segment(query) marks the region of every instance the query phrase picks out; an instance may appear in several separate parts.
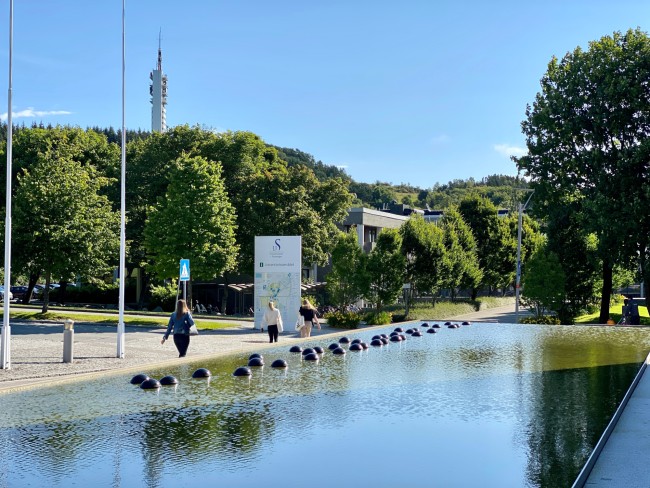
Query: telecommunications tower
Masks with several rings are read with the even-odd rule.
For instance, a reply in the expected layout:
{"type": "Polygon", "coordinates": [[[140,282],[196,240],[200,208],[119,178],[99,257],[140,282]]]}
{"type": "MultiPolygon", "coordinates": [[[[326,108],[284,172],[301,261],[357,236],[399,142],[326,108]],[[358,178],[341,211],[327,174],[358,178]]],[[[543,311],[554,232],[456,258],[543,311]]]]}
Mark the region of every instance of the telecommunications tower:
{"type": "Polygon", "coordinates": [[[150,73],[151,84],[150,89],[152,108],[152,131],[159,132],[165,132],[167,127],[166,124],[167,85],[167,76],[163,74],[162,65],[161,34],[159,34],[159,43],[157,65],[156,69],[150,73]]]}

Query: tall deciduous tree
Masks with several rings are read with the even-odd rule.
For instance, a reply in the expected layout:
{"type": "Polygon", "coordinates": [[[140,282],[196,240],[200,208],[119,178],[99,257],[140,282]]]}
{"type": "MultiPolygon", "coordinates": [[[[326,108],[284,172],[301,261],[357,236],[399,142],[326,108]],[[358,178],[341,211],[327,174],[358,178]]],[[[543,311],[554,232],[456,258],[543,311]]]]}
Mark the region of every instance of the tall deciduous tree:
{"type": "Polygon", "coordinates": [[[650,163],[645,149],[650,132],[650,91],[647,86],[650,75],[650,41],[647,34],[637,29],[628,31],[624,34],[618,32],[590,43],[587,51],[579,48],[565,55],[561,61],[553,57],[541,81],[541,88],[532,106],[527,108],[522,128],[527,139],[528,155],[515,159],[519,167],[530,177],[537,192],[535,196],[550,208],[569,196],[580,200],[587,231],[595,233],[598,239],[598,251],[601,259],[602,281],[600,320],[604,323],[607,319],[612,288],[612,272],[614,264],[632,255],[648,256],[647,226],[638,224],[638,219],[648,220],[647,206],[641,209],[639,203],[648,202],[645,182],[650,175],[650,163]]]}
{"type": "Polygon", "coordinates": [[[330,301],[340,309],[344,308],[356,302],[362,297],[367,286],[366,264],[367,258],[357,241],[356,232],[352,231],[346,233],[339,233],[331,252],[332,270],[328,273],[326,288],[330,301]]]}
{"type": "Polygon", "coordinates": [[[430,293],[433,297],[438,292],[443,283],[444,278],[449,271],[450,266],[443,240],[443,231],[435,225],[428,223],[419,215],[414,215],[401,226],[400,231],[402,238],[402,252],[407,260],[407,277],[418,292],[423,293],[430,293]]]}
{"type": "Polygon", "coordinates": [[[57,151],[47,151],[36,156],[37,162],[19,176],[14,205],[13,229],[22,229],[15,233],[13,250],[16,267],[29,270],[33,274],[45,276],[46,284],[44,295],[43,312],[48,311],[49,285],[53,278],[68,280],[76,274],[93,275],[107,271],[111,264],[115,264],[119,247],[119,214],[111,209],[108,197],[100,194],[110,181],[98,173],[93,166],[85,166],[81,163],[58,155],[57,151]]]}
{"type": "Polygon", "coordinates": [[[235,213],[225,191],[220,165],[209,162],[202,158],[185,156],[178,159],[170,171],[168,186],[164,198],[160,198],[157,205],[150,208],[144,231],[145,245],[153,260],[153,269],[160,278],[174,278],[178,273],[180,258],[190,259],[192,279],[212,279],[235,267],[238,248],[235,239],[235,213]]]}
{"type": "Polygon", "coordinates": [[[396,301],[400,294],[403,286],[406,261],[401,251],[402,237],[397,229],[384,229],[379,235],[374,248],[369,255],[367,264],[368,286],[364,297],[379,309],[386,304],[390,304],[396,301]]]}
{"type": "Polygon", "coordinates": [[[479,286],[482,276],[477,255],[476,242],[469,226],[463,219],[456,206],[452,206],[445,211],[440,223],[444,233],[444,243],[449,261],[449,271],[443,279],[443,286],[449,290],[453,300],[459,288],[473,289],[479,286]]]}
{"type": "Polygon", "coordinates": [[[544,246],[537,249],[530,258],[522,278],[523,290],[522,301],[534,309],[536,316],[544,315],[547,310],[558,312],[563,307],[565,296],[565,275],[557,255],[544,246]]]}
{"type": "MultiPolygon", "coordinates": [[[[483,276],[481,286],[492,288],[496,288],[510,284],[513,280],[516,263],[516,253],[517,241],[511,234],[508,224],[498,217],[497,208],[487,199],[478,195],[465,198],[458,207],[463,218],[469,225],[476,241],[479,263],[483,276]]],[[[472,299],[476,298],[479,287],[472,289],[472,299]]]]}

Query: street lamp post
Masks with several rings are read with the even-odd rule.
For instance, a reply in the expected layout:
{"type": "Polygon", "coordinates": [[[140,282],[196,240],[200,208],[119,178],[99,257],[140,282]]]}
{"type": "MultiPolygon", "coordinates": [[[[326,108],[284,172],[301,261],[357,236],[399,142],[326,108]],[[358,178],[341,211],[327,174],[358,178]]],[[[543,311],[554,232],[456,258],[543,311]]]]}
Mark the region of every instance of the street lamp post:
{"type": "Polygon", "coordinates": [[[125,116],[125,0],[122,0],[122,126],[121,149],[121,199],[120,238],[119,279],[119,305],[117,335],[117,351],[116,358],[125,359],[125,345],[124,302],[126,277],[125,268],[125,181],[126,173],[125,169],[126,163],[126,139],[125,116]]]}
{"type": "Polygon", "coordinates": [[[11,368],[11,350],[10,303],[9,297],[10,293],[11,253],[11,199],[12,177],[12,131],[13,127],[12,116],[12,68],[13,46],[13,0],[10,0],[9,5],[10,9],[9,16],[9,74],[8,97],[7,136],[6,192],[5,246],[4,263],[5,278],[4,276],[4,301],[2,334],[0,341],[0,367],[7,370],[11,368]]]}
{"type": "Polygon", "coordinates": [[[531,199],[534,190],[528,189],[521,189],[524,191],[531,192],[525,204],[518,203],[518,237],[517,252],[516,275],[516,282],[515,291],[516,295],[515,312],[515,322],[518,323],[519,317],[520,290],[521,276],[521,252],[522,230],[522,223],[523,213],[531,199]]]}

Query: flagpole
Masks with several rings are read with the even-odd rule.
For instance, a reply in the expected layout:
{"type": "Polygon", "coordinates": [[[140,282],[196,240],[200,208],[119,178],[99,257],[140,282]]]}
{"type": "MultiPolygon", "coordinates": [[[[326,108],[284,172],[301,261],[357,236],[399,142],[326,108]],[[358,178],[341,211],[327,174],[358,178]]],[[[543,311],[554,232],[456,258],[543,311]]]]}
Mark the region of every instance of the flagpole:
{"type": "Polygon", "coordinates": [[[4,268],[5,273],[4,282],[4,298],[3,321],[2,332],[0,342],[0,365],[2,369],[11,369],[11,349],[10,344],[11,338],[10,315],[10,300],[8,299],[10,292],[11,254],[11,206],[12,176],[12,141],[13,137],[12,112],[12,69],[13,47],[13,0],[10,0],[9,5],[10,9],[9,16],[9,73],[8,96],[7,137],[6,191],[5,247],[4,268]]]}
{"type": "Polygon", "coordinates": [[[125,358],[125,335],[124,312],[124,302],[126,275],[125,270],[125,181],[126,173],[125,169],[126,163],[126,140],[125,117],[125,0],[122,0],[122,126],[121,149],[121,205],[120,248],[119,271],[119,312],[117,338],[117,357],[121,359],[125,358]]]}

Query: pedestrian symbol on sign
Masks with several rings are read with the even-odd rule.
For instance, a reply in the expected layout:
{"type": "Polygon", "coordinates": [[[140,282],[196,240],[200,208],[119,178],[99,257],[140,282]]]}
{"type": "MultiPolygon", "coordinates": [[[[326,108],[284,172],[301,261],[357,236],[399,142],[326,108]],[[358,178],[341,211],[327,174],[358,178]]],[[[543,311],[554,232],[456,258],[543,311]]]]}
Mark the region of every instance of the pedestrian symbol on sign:
{"type": "Polygon", "coordinates": [[[180,281],[189,281],[190,279],[190,260],[188,259],[181,259],[180,262],[180,281]]]}

